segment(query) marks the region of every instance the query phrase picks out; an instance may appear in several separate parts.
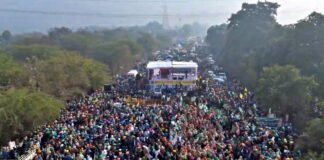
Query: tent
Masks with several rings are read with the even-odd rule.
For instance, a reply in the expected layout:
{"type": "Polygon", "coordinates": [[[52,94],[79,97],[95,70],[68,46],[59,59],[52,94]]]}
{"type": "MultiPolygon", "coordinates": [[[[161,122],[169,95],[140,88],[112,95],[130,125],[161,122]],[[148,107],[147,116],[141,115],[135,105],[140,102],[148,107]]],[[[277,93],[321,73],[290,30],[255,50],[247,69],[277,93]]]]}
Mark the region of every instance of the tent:
{"type": "Polygon", "coordinates": [[[136,70],[130,70],[127,74],[127,75],[131,76],[135,76],[134,77],[138,74],[138,71],[136,70]]]}

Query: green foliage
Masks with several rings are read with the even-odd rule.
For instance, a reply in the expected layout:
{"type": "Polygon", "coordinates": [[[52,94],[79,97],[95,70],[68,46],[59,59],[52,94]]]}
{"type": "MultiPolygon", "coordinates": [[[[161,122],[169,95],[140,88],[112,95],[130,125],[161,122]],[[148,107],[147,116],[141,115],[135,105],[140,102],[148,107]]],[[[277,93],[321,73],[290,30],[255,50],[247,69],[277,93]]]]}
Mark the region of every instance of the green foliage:
{"type": "Polygon", "coordinates": [[[205,39],[206,43],[210,46],[210,49],[214,55],[219,57],[219,56],[223,49],[226,41],[227,29],[227,25],[225,24],[221,24],[223,25],[217,25],[210,27],[207,31],[207,35],[205,39]]]}
{"type": "Polygon", "coordinates": [[[88,89],[92,87],[96,88],[101,86],[109,81],[109,71],[107,67],[103,64],[90,59],[85,58],[78,54],[72,52],[58,55],[51,58],[47,60],[38,61],[35,65],[38,71],[36,80],[41,90],[55,96],[63,98],[68,98],[76,94],[81,94],[88,89]]]}
{"type": "Polygon", "coordinates": [[[66,35],[72,33],[72,30],[66,27],[62,27],[58,28],[51,28],[48,32],[49,37],[53,38],[54,39],[59,37],[63,35],[66,35]]]}
{"type": "Polygon", "coordinates": [[[142,58],[143,50],[144,49],[135,42],[130,40],[121,40],[112,43],[104,44],[100,44],[96,46],[95,45],[93,49],[93,53],[91,53],[91,57],[108,65],[110,68],[113,74],[121,73],[125,73],[128,70],[132,68],[134,64],[138,59],[142,58]]]}
{"type": "Polygon", "coordinates": [[[324,59],[323,51],[324,49],[323,43],[324,41],[323,35],[324,37],[324,15],[314,12],[304,19],[300,21],[294,25],[294,29],[289,32],[288,38],[292,41],[290,46],[291,50],[289,54],[289,63],[293,64],[301,69],[302,72],[308,74],[313,74],[319,65],[324,59]]]}
{"type": "Polygon", "coordinates": [[[23,62],[27,60],[27,58],[30,58],[35,57],[38,59],[46,59],[50,58],[50,57],[61,53],[63,51],[58,47],[50,45],[34,44],[30,44],[32,45],[14,45],[7,49],[7,53],[16,60],[23,62]]]}
{"type": "Polygon", "coordinates": [[[252,88],[256,88],[258,83],[257,82],[259,77],[259,73],[257,72],[259,65],[258,67],[258,63],[257,63],[259,58],[257,54],[249,54],[251,55],[246,55],[243,57],[242,58],[238,65],[241,70],[237,75],[238,76],[239,76],[242,83],[246,84],[247,87],[252,88]]]}
{"type": "Polygon", "coordinates": [[[152,21],[154,22],[149,22],[144,28],[144,29],[150,31],[148,32],[155,33],[162,32],[163,30],[163,24],[162,26],[159,22],[155,21],[152,21]]]}
{"type": "Polygon", "coordinates": [[[35,127],[55,119],[63,105],[60,101],[56,100],[52,96],[62,99],[69,99],[77,94],[82,94],[90,88],[96,88],[101,87],[106,83],[110,83],[112,74],[118,74],[123,73],[132,68],[137,61],[151,56],[152,52],[169,47],[172,43],[172,38],[175,37],[174,32],[165,31],[159,23],[152,23],[143,27],[135,27],[99,30],[93,31],[84,29],[74,32],[70,29],[65,27],[49,29],[48,34],[36,33],[32,33],[20,34],[12,36],[9,31],[4,32],[0,37],[1,42],[6,48],[4,51],[0,50],[0,79],[1,85],[6,85],[10,84],[9,90],[0,93],[0,135],[0,143],[7,142],[10,138],[20,137],[35,129],[35,127]]]}
{"type": "Polygon", "coordinates": [[[279,6],[277,3],[265,2],[259,2],[256,4],[243,4],[241,10],[234,14],[229,18],[229,22],[226,37],[226,42],[222,51],[222,57],[221,59],[225,68],[230,72],[234,74],[238,74],[241,72],[236,68],[239,68],[239,65],[243,56],[251,54],[258,53],[257,50],[261,48],[268,43],[272,36],[272,32],[277,28],[278,24],[275,20],[276,11],[279,6]]]}
{"type": "Polygon", "coordinates": [[[324,99],[324,59],[323,62],[320,63],[317,70],[315,76],[317,77],[315,77],[317,81],[317,83],[318,81],[320,85],[315,89],[315,92],[316,96],[322,99],[324,99]]]}
{"type": "MultiPolygon", "coordinates": [[[[276,21],[275,16],[279,6],[277,3],[265,2],[259,2],[256,4],[243,4],[241,10],[231,16],[229,23],[226,27],[222,26],[214,26],[208,29],[206,40],[210,50],[229,73],[239,79],[247,86],[253,89],[264,91],[263,99],[259,102],[270,105],[267,107],[276,107],[278,112],[284,114],[290,112],[292,117],[297,117],[297,111],[301,108],[309,108],[309,100],[316,98],[324,99],[324,56],[323,52],[324,48],[324,15],[314,12],[297,23],[292,25],[281,26],[276,21]],[[266,82],[266,78],[259,79],[264,67],[275,65],[293,65],[301,72],[291,69],[292,76],[296,77],[304,75],[304,78],[298,78],[294,80],[286,75],[290,69],[286,68],[287,73],[283,72],[277,74],[284,74],[281,78],[274,82],[270,81],[266,82]],[[312,90],[302,84],[308,81],[311,85],[315,79],[319,86],[312,90]],[[273,85],[280,86],[280,88],[274,88],[270,91],[265,92],[265,85],[273,85]]],[[[305,116],[301,116],[301,119],[305,116]]]]}
{"type": "Polygon", "coordinates": [[[230,23],[229,24],[229,28],[233,28],[234,29],[247,25],[255,25],[254,28],[258,27],[255,23],[259,24],[268,25],[270,25],[265,23],[269,22],[276,23],[274,15],[275,16],[279,7],[280,6],[276,3],[268,2],[258,2],[257,4],[253,4],[243,3],[242,6],[241,10],[234,14],[229,18],[230,23]],[[254,24],[248,24],[248,22],[252,22],[250,21],[254,22],[254,24]],[[263,21],[260,20],[264,19],[263,20],[263,21]]]}
{"type": "Polygon", "coordinates": [[[265,67],[261,76],[259,80],[258,91],[258,98],[265,109],[272,108],[275,112],[277,114],[282,116],[287,114],[291,116],[293,120],[296,124],[304,124],[303,118],[307,118],[307,114],[310,109],[309,105],[311,98],[312,90],[317,84],[313,77],[305,77],[300,74],[299,70],[295,67],[290,65],[282,66],[275,65],[271,67],[265,67]]]}
{"type": "MultiPolygon", "coordinates": [[[[77,51],[83,56],[97,60],[105,63],[111,67],[114,74],[120,74],[130,69],[135,62],[140,59],[145,59],[152,56],[152,52],[169,47],[172,43],[172,38],[180,34],[180,31],[165,31],[160,24],[156,22],[154,22],[142,27],[122,27],[114,29],[101,29],[97,30],[81,29],[75,32],[70,29],[65,27],[57,28],[53,28],[49,30],[48,34],[26,34],[18,35],[13,37],[12,46],[8,48],[8,53],[18,60],[22,61],[29,57],[35,56],[38,59],[46,59],[52,55],[56,55],[57,52],[62,52],[60,48],[70,51],[77,51]]],[[[194,29],[197,24],[190,26],[194,29]]]]}
{"type": "Polygon", "coordinates": [[[46,94],[42,92],[29,90],[25,89],[12,89],[0,93],[0,144],[7,142],[11,138],[16,137],[20,137],[33,131],[37,127],[47,122],[52,121],[57,118],[60,110],[63,106],[62,102],[57,100],[53,97],[46,94]]]}
{"type": "Polygon", "coordinates": [[[1,36],[2,40],[6,41],[6,42],[11,40],[12,36],[11,32],[7,30],[3,31],[1,36]]]}
{"type": "Polygon", "coordinates": [[[14,84],[18,82],[20,77],[23,72],[23,68],[20,64],[16,62],[10,57],[6,55],[0,51],[0,85],[14,84]]]}
{"type": "Polygon", "coordinates": [[[77,51],[86,55],[88,54],[90,46],[98,43],[99,39],[94,37],[94,35],[85,33],[87,34],[76,32],[75,33],[63,34],[56,40],[59,42],[57,42],[62,48],[73,51],[77,51]]]}
{"type": "Polygon", "coordinates": [[[172,37],[170,35],[164,34],[157,34],[155,37],[155,39],[158,41],[156,42],[159,47],[157,48],[160,49],[165,49],[169,47],[172,43],[172,37]]]}
{"type": "Polygon", "coordinates": [[[193,30],[189,24],[186,24],[182,26],[180,30],[180,35],[183,37],[188,37],[192,34],[193,30]]]}
{"type": "Polygon", "coordinates": [[[324,153],[321,153],[319,154],[315,152],[308,152],[304,157],[304,159],[309,160],[324,160],[324,153]]]}
{"type": "Polygon", "coordinates": [[[317,155],[318,157],[322,157],[323,159],[324,143],[324,118],[320,118],[322,119],[315,119],[309,122],[308,126],[306,129],[306,134],[304,140],[303,146],[302,146],[304,150],[311,151],[318,153],[322,153],[322,155],[317,155]]]}
{"type": "Polygon", "coordinates": [[[82,66],[83,67],[86,74],[89,80],[90,84],[91,87],[96,88],[102,87],[102,85],[107,83],[111,81],[110,72],[108,68],[105,64],[97,62],[91,59],[85,59],[82,66]]]}
{"type": "Polygon", "coordinates": [[[142,36],[138,38],[137,41],[142,47],[144,50],[146,56],[148,56],[155,50],[157,45],[156,42],[156,41],[150,34],[146,33],[142,33],[141,35],[142,36]]]}
{"type": "MultiPolygon", "coordinates": [[[[267,2],[260,2],[256,4],[244,4],[241,10],[235,14],[230,19],[230,23],[227,29],[217,26],[211,27],[208,31],[206,39],[210,49],[230,73],[237,76],[241,79],[247,79],[243,82],[248,86],[257,87],[254,82],[254,78],[246,78],[246,72],[255,73],[258,75],[262,72],[262,66],[270,66],[275,64],[284,65],[290,64],[295,66],[300,70],[302,74],[309,76],[315,75],[316,80],[320,82],[320,88],[324,82],[321,77],[323,77],[322,64],[324,57],[322,53],[324,40],[324,15],[314,12],[304,19],[293,25],[283,26],[278,25],[274,17],[278,4],[267,2]],[[252,56],[257,58],[251,58],[252,56]]],[[[322,89],[317,89],[316,96],[322,97],[322,89]]]]}
{"type": "MultiPolygon", "coordinates": [[[[207,33],[206,41],[210,50],[229,73],[237,78],[247,86],[258,91],[258,101],[264,109],[272,108],[279,116],[289,114],[296,127],[305,129],[305,125],[309,119],[314,118],[310,116],[311,108],[311,101],[318,98],[322,102],[324,98],[324,15],[319,13],[314,12],[305,18],[299,21],[295,24],[282,26],[277,23],[275,17],[279,4],[270,2],[259,2],[255,4],[243,4],[241,10],[231,16],[228,25],[210,27],[207,33]],[[315,80],[318,83],[317,87],[315,80]]],[[[315,150],[316,145],[321,145],[320,138],[305,141],[307,147],[311,150],[315,150]]],[[[315,131],[319,134],[323,135],[324,131],[317,131],[322,126],[318,125],[316,130],[312,123],[308,132],[315,131]]],[[[323,154],[314,155],[310,154],[304,159],[323,159],[323,154]]],[[[309,138],[316,137],[316,135],[309,134],[309,138]]],[[[320,113],[316,113],[312,115],[320,115],[320,113]]],[[[320,103],[320,107],[324,106],[320,103]]]]}

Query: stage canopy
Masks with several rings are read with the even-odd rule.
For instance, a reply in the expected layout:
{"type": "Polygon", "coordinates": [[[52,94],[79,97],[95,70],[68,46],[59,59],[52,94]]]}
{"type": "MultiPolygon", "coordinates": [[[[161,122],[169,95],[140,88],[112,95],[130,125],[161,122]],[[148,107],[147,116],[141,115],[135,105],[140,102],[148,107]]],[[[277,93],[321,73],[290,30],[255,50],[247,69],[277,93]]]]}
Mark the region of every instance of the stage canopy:
{"type": "Polygon", "coordinates": [[[191,62],[181,61],[150,61],[147,65],[147,69],[151,69],[164,68],[198,68],[198,64],[194,62],[190,61],[191,62]]]}

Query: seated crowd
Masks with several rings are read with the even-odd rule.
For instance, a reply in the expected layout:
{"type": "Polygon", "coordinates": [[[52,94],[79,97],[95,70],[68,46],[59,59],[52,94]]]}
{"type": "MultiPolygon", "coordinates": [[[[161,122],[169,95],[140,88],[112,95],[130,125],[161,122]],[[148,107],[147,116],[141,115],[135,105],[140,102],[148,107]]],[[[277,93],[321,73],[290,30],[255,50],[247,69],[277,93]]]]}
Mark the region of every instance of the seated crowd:
{"type": "Polygon", "coordinates": [[[102,91],[97,91],[82,98],[68,101],[65,109],[61,111],[60,117],[55,121],[45,125],[36,130],[32,136],[27,136],[20,145],[12,141],[2,151],[3,159],[15,158],[20,154],[19,150],[25,151],[31,148],[35,148],[36,152],[35,160],[54,160],[58,159],[67,160],[88,160],[97,159],[101,160],[156,159],[185,159],[189,160],[202,159],[226,160],[235,159],[244,160],[291,159],[298,156],[294,149],[294,133],[291,127],[283,122],[279,127],[271,128],[262,125],[257,122],[257,118],[262,115],[253,99],[253,94],[234,81],[223,85],[216,85],[198,96],[186,95],[180,93],[163,95],[160,103],[147,105],[143,104],[126,104],[127,93],[106,93],[102,91]]]}

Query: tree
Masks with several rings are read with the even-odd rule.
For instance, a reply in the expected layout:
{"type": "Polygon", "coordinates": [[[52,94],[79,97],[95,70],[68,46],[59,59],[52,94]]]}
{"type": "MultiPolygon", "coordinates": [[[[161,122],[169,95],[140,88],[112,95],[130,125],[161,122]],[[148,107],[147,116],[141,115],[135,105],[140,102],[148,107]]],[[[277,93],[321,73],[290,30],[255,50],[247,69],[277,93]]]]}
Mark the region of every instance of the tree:
{"type": "Polygon", "coordinates": [[[202,37],[206,35],[207,25],[204,25],[197,22],[193,22],[195,23],[191,24],[192,29],[192,33],[193,32],[191,36],[198,36],[202,37]]]}
{"type": "Polygon", "coordinates": [[[320,64],[324,59],[323,51],[324,49],[323,42],[324,44],[324,15],[314,12],[310,14],[310,15],[293,26],[294,28],[289,31],[288,38],[290,43],[289,47],[290,51],[287,59],[289,64],[290,63],[301,69],[302,73],[310,75],[314,74],[320,64]]]}
{"type": "Polygon", "coordinates": [[[240,77],[240,81],[248,87],[253,89],[257,87],[257,82],[259,77],[258,65],[259,59],[258,54],[249,54],[251,55],[246,55],[242,57],[242,58],[238,65],[239,65],[241,72],[236,75],[236,76],[240,77]]]}
{"type": "Polygon", "coordinates": [[[144,54],[146,58],[149,57],[156,48],[156,43],[155,39],[149,34],[147,33],[143,33],[142,32],[141,37],[138,38],[137,41],[142,47],[144,50],[145,54],[144,54]]]}
{"type": "Polygon", "coordinates": [[[113,74],[125,73],[127,71],[132,68],[136,61],[137,60],[141,59],[143,54],[143,49],[139,44],[134,41],[130,40],[120,40],[115,42],[106,44],[101,44],[94,46],[93,47],[91,55],[92,57],[93,58],[106,64],[109,66],[113,74]]]}
{"type": "MultiPolygon", "coordinates": [[[[307,127],[306,130],[304,139],[302,145],[302,147],[305,151],[318,153],[321,154],[321,153],[323,154],[324,149],[324,118],[320,118],[322,119],[315,119],[309,122],[307,127]]],[[[312,155],[316,157],[314,153],[312,154],[310,154],[310,156],[312,155]]],[[[318,154],[317,156],[319,156],[318,154]]],[[[322,154],[322,158],[323,156],[322,154]]]]}
{"type": "Polygon", "coordinates": [[[299,70],[295,67],[290,65],[282,66],[275,65],[270,67],[265,67],[261,76],[259,80],[258,91],[258,98],[261,105],[264,109],[272,108],[276,114],[281,115],[279,116],[289,115],[294,123],[300,127],[306,122],[304,118],[307,118],[307,114],[310,110],[310,105],[312,90],[317,84],[314,79],[314,77],[305,77],[301,75],[299,70]]]}
{"type": "Polygon", "coordinates": [[[7,42],[11,40],[12,35],[10,31],[8,30],[6,30],[2,32],[2,39],[7,42]]]}
{"type": "Polygon", "coordinates": [[[34,32],[32,33],[26,33],[18,34],[13,37],[12,44],[17,45],[28,45],[37,44],[50,45],[54,45],[56,44],[55,39],[53,39],[42,33],[34,32]]]}
{"type": "Polygon", "coordinates": [[[15,62],[12,58],[6,55],[0,51],[0,85],[5,85],[18,83],[19,79],[20,79],[23,72],[24,72],[23,68],[20,64],[15,62]]]}
{"type": "Polygon", "coordinates": [[[207,31],[207,35],[205,39],[209,47],[211,52],[216,56],[219,57],[220,53],[223,51],[226,40],[227,32],[227,25],[225,24],[221,24],[223,25],[217,25],[210,27],[207,31]]]}
{"type": "Polygon", "coordinates": [[[81,94],[93,87],[94,88],[100,87],[105,83],[109,82],[110,74],[107,66],[91,59],[85,58],[78,54],[74,52],[66,52],[66,53],[55,56],[47,60],[42,60],[37,62],[36,67],[38,70],[38,83],[41,90],[55,96],[66,99],[76,94],[81,94]]]}
{"type": "Polygon", "coordinates": [[[48,32],[49,37],[53,38],[54,39],[58,38],[63,35],[66,35],[72,33],[72,30],[66,27],[62,27],[58,28],[51,28],[48,32]]]}
{"type": "MultiPolygon", "coordinates": [[[[256,24],[248,24],[247,22],[251,21],[255,23],[266,25],[272,25],[270,24],[265,24],[270,21],[273,23],[277,23],[275,21],[275,17],[274,17],[277,13],[277,9],[279,8],[279,4],[270,2],[258,2],[257,4],[253,4],[243,3],[242,6],[241,10],[234,14],[229,18],[229,28],[236,29],[237,29],[243,26],[243,27],[255,25],[256,24]],[[265,19],[262,21],[261,17],[265,19]]],[[[259,26],[255,26],[254,28],[255,28],[259,26]]]]}
{"type": "Polygon", "coordinates": [[[72,51],[77,51],[83,54],[84,55],[88,55],[89,49],[91,45],[96,44],[99,42],[98,38],[96,38],[91,34],[85,34],[81,32],[82,33],[78,32],[74,33],[66,34],[60,36],[58,39],[58,44],[63,48],[72,51]]]}
{"type": "Polygon", "coordinates": [[[165,33],[163,34],[157,34],[155,37],[155,38],[157,41],[157,46],[159,46],[158,49],[160,49],[160,50],[168,48],[171,44],[172,46],[172,36],[168,35],[170,34],[165,34],[165,33]]]}
{"type": "Polygon", "coordinates": [[[162,25],[158,22],[156,21],[152,21],[154,22],[149,22],[145,27],[148,31],[150,33],[157,33],[162,31],[163,29],[163,25],[162,25]]]}
{"type": "Polygon", "coordinates": [[[319,153],[319,154],[315,152],[309,152],[302,158],[309,160],[324,160],[324,153],[319,153]]]}
{"type": "Polygon", "coordinates": [[[29,58],[36,57],[36,58],[41,60],[43,59],[47,59],[58,54],[61,54],[62,52],[62,51],[59,47],[55,46],[38,44],[33,44],[29,45],[14,45],[7,49],[7,54],[14,58],[16,60],[21,62],[25,62],[27,58],[29,58]]]}
{"type": "Polygon", "coordinates": [[[315,77],[317,81],[318,81],[320,85],[316,88],[314,92],[316,95],[318,97],[322,99],[324,99],[324,59],[323,62],[320,63],[316,71],[315,77]]]}
{"type": "Polygon", "coordinates": [[[0,92],[0,145],[8,141],[12,138],[21,138],[25,135],[32,132],[37,127],[47,122],[55,120],[58,116],[60,109],[62,109],[64,105],[61,101],[57,100],[53,97],[46,94],[42,92],[25,89],[9,89],[8,91],[0,92]]]}
{"type": "Polygon", "coordinates": [[[192,26],[188,24],[186,24],[182,26],[179,31],[181,33],[179,33],[182,39],[185,39],[191,35],[192,35],[193,31],[192,26]]]}
{"type": "Polygon", "coordinates": [[[96,88],[103,86],[103,84],[107,83],[111,81],[110,74],[110,72],[107,66],[101,63],[95,61],[91,59],[86,59],[83,64],[83,66],[89,80],[90,84],[91,87],[96,88]]]}
{"type": "Polygon", "coordinates": [[[228,71],[232,74],[237,75],[242,71],[239,67],[240,62],[243,56],[255,53],[259,53],[256,51],[261,48],[267,44],[272,37],[272,31],[275,30],[278,25],[275,18],[276,13],[279,6],[277,3],[267,2],[259,2],[256,4],[250,4],[244,3],[239,11],[231,16],[228,21],[230,21],[225,32],[221,27],[211,27],[208,31],[207,37],[206,39],[211,49],[215,53],[219,55],[216,59],[218,59],[225,68],[228,71]]]}

